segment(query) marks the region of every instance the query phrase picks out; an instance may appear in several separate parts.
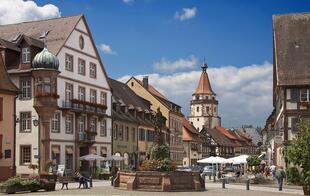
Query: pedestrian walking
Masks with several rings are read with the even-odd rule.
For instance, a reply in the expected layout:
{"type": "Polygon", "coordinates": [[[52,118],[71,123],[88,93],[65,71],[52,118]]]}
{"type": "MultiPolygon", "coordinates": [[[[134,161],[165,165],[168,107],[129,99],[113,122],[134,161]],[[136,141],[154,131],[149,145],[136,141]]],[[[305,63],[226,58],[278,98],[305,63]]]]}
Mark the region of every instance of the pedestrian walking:
{"type": "Polygon", "coordinates": [[[114,166],[112,166],[111,173],[112,176],[111,181],[111,186],[114,186],[114,181],[117,175],[118,170],[119,171],[118,167],[114,166]]]}
{"type": "Polygon", "coordinates": [[[282,191],[283,181],[283,180],[286,176],[285,172],[284,171],[282,166],[279,166],[276,171],[275,176],[278,182],[279,191],[282,191]]]}
{"type": "Polygon", "coordinates": [[[275,165],[271,165],[270,168],[272,176],[272,180],[274,180],[275,179],[276,167],[275,165]]]}

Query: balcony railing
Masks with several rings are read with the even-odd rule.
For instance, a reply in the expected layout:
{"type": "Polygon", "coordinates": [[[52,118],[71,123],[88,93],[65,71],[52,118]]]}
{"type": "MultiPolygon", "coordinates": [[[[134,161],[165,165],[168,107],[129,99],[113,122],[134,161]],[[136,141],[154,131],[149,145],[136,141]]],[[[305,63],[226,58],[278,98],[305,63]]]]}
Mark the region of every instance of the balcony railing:
{"type": "Polygon", "coordinates": [[[88,134],[84,132],[80,132],[79,134],[79,138],[78,138],[80,143],[88,144],[92,144],[95,143],[95,135],[88,134]]]}
{"type": "MultiPolygon", "coordinates": [[[[102,115],[105,115],[106,113],[106,109],[103,109],[103,107],[99,107],[94,104],[92,106],[91,104],[77,103],[70,101],[63,101],[62,104],[62,108],[67,109],[68,109],[80,112],[89,113],[94,113],[102,115]]],[[[97,105],[99,105],[98,103],[97,105]]]]}

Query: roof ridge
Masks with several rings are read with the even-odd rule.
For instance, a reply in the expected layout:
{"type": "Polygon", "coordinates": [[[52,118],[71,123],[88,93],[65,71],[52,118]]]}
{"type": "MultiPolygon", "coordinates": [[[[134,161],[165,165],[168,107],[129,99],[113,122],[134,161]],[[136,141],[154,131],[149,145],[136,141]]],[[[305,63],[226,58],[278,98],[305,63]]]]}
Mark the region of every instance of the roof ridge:
{"type": "Polygon", "coordinates": [[[28,23],[32,23],[45,21],[54,20],[68,18],[73,17],[77,17],[77,16],[81,17],[85,14],[80,13],[82,14],[73,15],[69,16],[62,16],[64,17],[60,16],[62,17],[50,18],[37,20],[27,21],[21,22],[8,24],[2,25],[0,25],[0,27],[3,26],[10,26],[23,24],[28,23]]]}
{"type": "Polygon", "coordinates": [[[279,16],[292,15],[298,15],[296,14],[300,15],[305,14],[310,14],[310,12],[291,12],[293,13],[288,13],[276,14],[272,14],[272,16],[279,16]]]}

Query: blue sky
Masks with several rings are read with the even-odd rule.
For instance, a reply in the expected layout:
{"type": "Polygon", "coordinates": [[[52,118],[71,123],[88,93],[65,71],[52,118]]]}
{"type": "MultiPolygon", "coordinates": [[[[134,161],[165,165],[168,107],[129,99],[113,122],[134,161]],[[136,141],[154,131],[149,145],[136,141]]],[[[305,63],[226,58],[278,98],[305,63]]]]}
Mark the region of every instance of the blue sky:
{"type": "Polygon", "coordinates": [[[209,65],[213,67],[228,65],[244,66],[254,63],[261,63],[265,61],[272,62],[272,14],[310,11],[310,1],[277,0],[273,1],[269,0],[252,1],[244,0],[183,1],[179,0],[160,1],[156,0],[136,0],[127,5],[121,0],[88,1],[84,0],[67,1],[46,0],[37,1],[37,5],[51,3],[60,9],[62,16],[84,13],[90,26],[94,37],[97,44],[104,43],[110,45],[117,55],[106,55],[102,53],[102,57],[108,72],[112,77],[119,77],[126,74],[132,75],[153,72],[152,64],[163,58],[174,60],[192,55],[196,56],[200,63],[205,56],[209,65]],[[192,8],[197,7],[197,13],[194,18],[182,21],[173,19],[175,12],[185,8],[192,8]]]}
{"type": "Polygon", "coordinates": [[[1,0],[0,9],[0,24],[4,24],[74,15],[84,13],[103,61],[109,77],[125,81],[132,76],[140,77],[149,75],[149,82],[170,99],[181,106],[185,115],[189,115],[189,102],[198,82],[201,72],[200,65],[205,57],[209,67],[208,72],[212,87],[216,94],[219,101],[219,114],[222,118],[222,125],[229,128],[249,124],[263,126],[272,109],[272,14],[278,14],[304,12],[310,11],[310,0],[300,0],[204,0],[104,0],[40,0],[36,1],[10,0],[1,0]]]}

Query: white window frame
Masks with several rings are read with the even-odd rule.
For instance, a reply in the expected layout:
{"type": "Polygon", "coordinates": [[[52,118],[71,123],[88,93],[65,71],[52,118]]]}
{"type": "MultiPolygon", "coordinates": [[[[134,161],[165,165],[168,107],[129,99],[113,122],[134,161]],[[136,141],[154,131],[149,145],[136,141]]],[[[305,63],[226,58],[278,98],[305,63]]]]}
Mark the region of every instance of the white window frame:
{"type": "Polygon", "coordinates": [[[86,68],[85,70],[86,66],[86,61],[83,59],[79,58],[78,61],[78,74],[85,76],[86,72],[86,68]]]}
{"type": "Polygon", "coordinates": [[[60,129],[61,125],[60,126],[61,116],[59,112],[55,112],[51,120],[51,132],[56,133],[60,133],[60,129]]]}
{"type": "Polygon", "coordinates": [[[30,63],[30,48],[28,47],[23,47],[22,50],[22,63],[30,63]]]}
{"type": "Polygon", "coordinates": [[[97,103],[97,91],[94,89],[90,89],[90,102],[93,103],[97,103]]]}
{"type": "Polygon", "coordinates": [[[96,78],[97,77],[97,73],[96,68],[98,66],[94,63],[90,63],[89,66],[89,74],[90,78],[96,78]]]}
{"type": "Polygon", "coordinates": [[[32,161],[32,158],[31,153],[32,155],[31,149],[31,145],[21,145],[20,148],[20,165],[30,165],[32,161]],[[25,162],[24,159],[25,159],[24,157],[25,155],[24,150],[25,148],[29,148],[29,155],[26,156],[28,156],[30,161],[29,162],[25,162]]]}
{"type": "Polygon", "coordinates": [[[90,126],[90,131],[98,133],[97,132],[97,119],[95,118],[91,118],[90,120],[90,124],[89,128],[90,126]]]}
{"type": "Polygon", "coordinates": [[[23,80],[22,78],[20,82],[21,88],[20,86],[21,92],[21,96],[20,94],[21,99],[31,99],[32,95],[32,83],[31,78],[23,78],[23,80]]]}
{"type": "Polygon", "coordinates": [[[73,91],[74,87],[73,84],[69,83],[65,83],[65,98],[66,102],[70,102],[71,100],[72,98],[73,100],[74,95],[73,97],[74,89],[73,91]]]}
{"type": "Polygon", "coordinates": [[[107,135],[107,133],[106,120],[101,120],[100,123],[100,136],[102,137],[106,137],[107,135]]]}
{"type": "Polygon", "coordinates": [[[66,122],[66,126],[65,130],[66,134],[73,134],[73,127],[74,119],[73,114],[67,114],[65,118],[66,122]]]}
{"type": "Polygon", "coordinates": [[[73,64],[74,60],[73,55],[67,54],[65,54],[65,68],[68,72],[69,71],[73,72],[73,66],[74,62],[73,64]]]}
{"type": "Polygon", "coordinates": [[[78,96],[79,100],[81,100],[85,101],[86,99],[86,91],[85,87],[79,86],[78,89],[78,96]]]}
{"type": "Polygon", "coordinates": [[[100,97],[100,104],[105,105],[107,104],[107,99],[106,101],[107,95],[107,93],[102,91],[101,90],[100,97]]]}
{"type": "Polygon", "coordinates": [[[84,116],[80,116],[78,119],[78,129],[79,133],[81,133],[85,131],[86,123],[86,117],[84,116]]]}
{"type": "Polygon", "coordinates": [[[32,116],[31,112],[25,111],[27,112],[20,112],[20,132],[31,132],[32,124],[31,125],[32,121],[32,116]]]}

